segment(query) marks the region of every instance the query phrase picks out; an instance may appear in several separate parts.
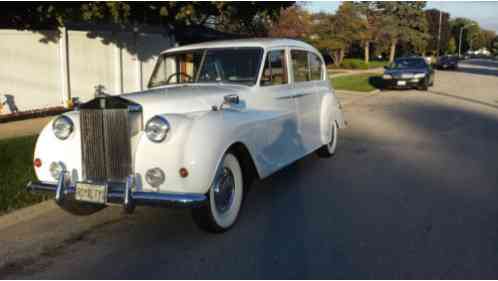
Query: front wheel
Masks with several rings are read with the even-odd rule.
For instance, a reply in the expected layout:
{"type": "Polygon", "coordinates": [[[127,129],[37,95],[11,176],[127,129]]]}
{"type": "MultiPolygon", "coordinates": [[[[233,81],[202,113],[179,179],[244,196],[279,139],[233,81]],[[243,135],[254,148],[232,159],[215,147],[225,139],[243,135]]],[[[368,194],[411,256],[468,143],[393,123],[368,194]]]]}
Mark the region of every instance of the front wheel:
{"type": "Polygon", "coordinates": [[[317,154],[321,157],[326,158],[333,156],[335,153],[337,142],[338,134],[338,130],[337,125],[335,121],[331,121],[331,130],[328,143],[317,150],[317,154]]]}
{"type": "Polygon", "coordinates": [[[423,91],[427,91],[429,86],[429,82],[428,79],[430,78],[425,78],[422,84],[422,85],[419,86],[419,90],[423,91]]]}
{"type": "Polygon", "coordinates": [[[244,190],[243,185],[243,173],[239,161],[235,155],[227,153],[224,157],[219,166],[212,185],[208,194],[208,201],[206,205],[192,209],[192,215],[195,222],[199,227],[207,231],[218,233],[223,232],[231,228],[235,223],[238,217],[242,203],[244,190]]]}

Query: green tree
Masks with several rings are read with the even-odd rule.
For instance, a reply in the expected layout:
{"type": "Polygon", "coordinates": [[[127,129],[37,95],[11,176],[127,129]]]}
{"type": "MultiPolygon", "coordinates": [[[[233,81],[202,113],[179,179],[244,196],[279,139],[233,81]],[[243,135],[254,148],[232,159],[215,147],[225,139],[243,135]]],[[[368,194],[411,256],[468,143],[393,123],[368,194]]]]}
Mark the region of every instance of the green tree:
{"type": "Polygon", "coordinates": [[[430,9],[425,11],[425,15],[428,23],[428,34],[429,36],[428,41],[427,50],[436,53],[443,53],[447,51],[448,46],[451,35],[450,31],[449,20],[450,16],[448,13],[442,12],[436,9],[430,9]]]}
{"type": "Polygon", "coordinates": [[[338,32],[338,25],[337,23],[338,17],[335,15],[324,13],[320,13],[313,15],[312,20],[311,33],[309,37],[309,41],[316,47],[321,50],[329,54],[333,59],[335,65],[338,66],[340,65],[344,56],[344,51],[347,46],[347,42],[338,32]]]}
{"type": "Polygon", "coordinates": [[[390,54],[389,59],[392,63],[394,59],[396,51],[396,47],[398,43],[404,43],[408,45],[417,52],[420,53],[424,52],[427,45],[427,41],[428,37],[427,32],[427,21],[423,9],[427,3],[424,2],[375,2],[374,4],[376,9],[382,15],[380,19],[381,21],[380,26],[382,27],[381,34],[382,40],[390,43],[390,54]]]}
{"type": "Polygon", "coordinates": [[[376,10],[373,2],[365,1],[360,2],[354,2],[354,8],[355,6],[357,11],[355,15],[354,13],[355,19],[354,19],[357,23],[357,31],[358,37],[360,44],[363,48],[364,58],[364,62],[368,65],[370,58],[370,49],[371,43],[378,40],[380,29],[380,18],[381,16],[376,10]]]}
{"type": "Polygon", "coordinates": [[[455,39],[457,47],[457,51],[461,47],[462,54],[470,49],[471,42],[473,37],[478,33],[480,29],[478,23],[472,20],[466,18],[458,17],[449,21],[451,33],[451,36],[455,39]],[[460,43],[460,34],[462,34],[462,40],[460,43]]]}
{"type": "Polygon", "coordinates": [[[67,3],[62,2],[50,3],[46,2],[34,3],[10,2],[0,4],[0,26],[4,27],[29,30],[52,29],[76,22],[83,22],[94,24],[98,23],[124,25],[161,25],[171,27],[189,25],[203,25],[212,27],[219,30],[228,30],[252,34],[260,32],[261,26],[278,17],[281,8],[291,6],[295,2],[274,2],[270,3],[258,2],[224,2],[211,1],[207,2],[89,2],[67,3]]]}
{"type": "Polygon", "coordinates": [[[448,43],[448,48],[447,46],[446,53],[449,54],[455,54],[457,49],[455,41],[456,40],[452,37],[451,37],[448,43]]]}
{"type": "Polygon", "coordinates": [[[274,22],[269,29],[269,36],[273,37],[277,37],[296,38],[306,40],[309,36],[311,28],[311,15],[305,10],[299,6],[292,6],[285,9],[281,9],[278,21],[274,22]]]}

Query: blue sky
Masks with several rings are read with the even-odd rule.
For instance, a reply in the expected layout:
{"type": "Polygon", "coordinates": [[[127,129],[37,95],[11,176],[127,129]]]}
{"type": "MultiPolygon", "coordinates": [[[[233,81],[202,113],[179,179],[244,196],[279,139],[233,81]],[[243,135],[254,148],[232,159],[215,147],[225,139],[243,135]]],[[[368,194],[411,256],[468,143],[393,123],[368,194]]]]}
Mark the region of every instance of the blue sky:
{"type": "MultiPolygon", "coordinates": [[[[427,1],[427,8],[434,8],[442,10],[449,13],[452,18],[459,17],[465,17],[477,21],[481,27],[496,31],[498,34],[498,1],[486,2],[454,1],[427,1]]],[[[314,1],[302,3],[308,10],[315,12],[322,11],[335,12],[340,3],[339,1],[314,1]]]]}

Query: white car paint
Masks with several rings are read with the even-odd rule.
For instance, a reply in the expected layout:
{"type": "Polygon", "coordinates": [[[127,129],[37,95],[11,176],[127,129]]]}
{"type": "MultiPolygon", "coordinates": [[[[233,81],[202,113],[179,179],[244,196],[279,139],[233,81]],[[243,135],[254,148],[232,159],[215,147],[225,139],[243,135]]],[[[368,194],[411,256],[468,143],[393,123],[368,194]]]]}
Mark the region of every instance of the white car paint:
{"type": "MultiPolygon", "coordinates": [[[[253,86],[217,83],[171,85],[123,95],[122,97],[141,105],[143,109],[143,125],[155,115],[160,115],[167,119],[171,126],[168,136],[163,142],[157,143],[150,141],[142,130],[132,137],[132,157],[134,172],[137,177],[136,190],[176,193],[207,193],[215,174],[216,168],[231,145],[241,143],[247,148],[255,165],[258,175],[263,178],[288,165],[328,143],[330,139],[331,122],[335,122],[339,128],[344,128],[345,124],[341,109],[328,80],[322,56],[314,47],[300,41],[279,39],[253,39],[213,42],[169,49],[165,53],[198,48],[241,47],[257,46],[264,49],[263,61],[260,68],[258,82],[253,86]],[[290,50],[295,48],[316,54],[322,62],[322,80],[294,83],[290,57],[290,50]],[[282,49],[286,51],[289,68],[288,75],[289,83],[285,85],[261,86],[260,81],[267,52],[273,49],[282,49]],[[157,188],[148,185],[144,179],[145,171],[156,167],[162,168],[166,175],[166,181],[157,188]],[[240,99],[240,104],[227,106],[220,110],[213,110],[213,106],[219,107],[223,102],[224,95],[237,94],[240,99]],[[184,178],[179,175],[179,168],[186,168],[189,172],[189,176],[184,178]]],[[[74,121],[75,130],[67,140],[59,140],[53,135],[51,122],[46,126],[38,138],[34,157],[42,160],[43,166],[34,169],[40,181],[55,182],[48,170],[50,163],[58,160],[65,164],[74,181],[85,181],[82,177],[81,151],[78,110],[65,114],[74,121]]]]}

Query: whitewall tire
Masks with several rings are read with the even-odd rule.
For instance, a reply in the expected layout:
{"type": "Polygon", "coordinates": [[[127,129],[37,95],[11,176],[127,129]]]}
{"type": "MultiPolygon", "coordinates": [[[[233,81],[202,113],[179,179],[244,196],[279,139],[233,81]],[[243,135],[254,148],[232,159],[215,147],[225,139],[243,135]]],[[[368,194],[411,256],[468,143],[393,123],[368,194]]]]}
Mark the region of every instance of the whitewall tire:
{"type": "Polygon", "coordinates": [[[243,173],[238,159],[234,154],[226,153],[217,169],[217,173],[208,193],[208,200],[207,204],[198,208],[194,208],[192,212],[194,220],[198,226],[205,230],[212,232],[224,232],[234,225],[238,217],[241,207],[243,199],[244,191],[243,173]]]}
{"type": "Polygon", "coordinates": [[[338,129],[336,121],[332,121],[330,134],[328,143],[317,150],[317,154],[321,157],[330,157],[334,155],[336,150],[338,135],[338,129]]]}

